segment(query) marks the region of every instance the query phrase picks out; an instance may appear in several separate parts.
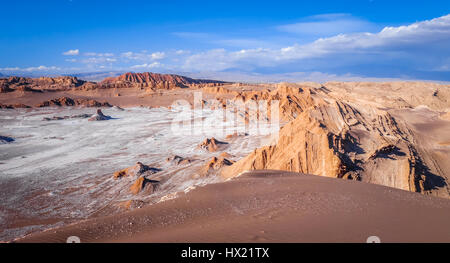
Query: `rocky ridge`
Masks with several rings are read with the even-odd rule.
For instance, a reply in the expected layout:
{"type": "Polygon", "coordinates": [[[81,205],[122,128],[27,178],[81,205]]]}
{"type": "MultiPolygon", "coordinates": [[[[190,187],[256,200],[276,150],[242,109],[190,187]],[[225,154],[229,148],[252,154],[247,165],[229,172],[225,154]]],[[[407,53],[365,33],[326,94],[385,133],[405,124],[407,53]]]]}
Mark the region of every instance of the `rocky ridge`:
{"type": "Polygon", "coordinates": [[[212,87],[223,84],[224,82],[212,80],[207,80],[193,79],[188,77],[171,74],[162,74],[146,72],[144,73],[133,73],[129,72],[118,77],[108,78],[99,83],[103,88],[137,88],[155,90],[160,90],[158,89],[166,90],[182,88],[188,88],[194,86],[212,86],[212,87]]]}
{"type": "Polygon", "coordinates": [[[75,77],[64,76],[66,77],[56,77],[52,78],[48,77],[34,78],[14,77],[4,78],[0,78],[0,93],[4,93],[16,91],[29,92],[57,91],[61,91],[68,90],[79,87],[90,83],[78,79],[75,77]]]}
{"type": "Polygon", "coordinates": [[[5,93],[18,91],[23,92],[47,92],[81,90],[109,89],[120,88],[135,88],[155,90],[162,89],[167,90],[181,88],[188,88],[193,86],[210,87],[219,86],[226,83],[221,81],[194,79],[182,76],[171,74],[162,74],[146,72],[144,73],[133,73],[129,72],[117,77],[107,78],[99,83],[84,81],[77,78],[69,76],[57,77],[50,77],[32,78],[18,77],[0,78],[0,93],[5,93]]]}
{"type": "Polygon", "coordinates": [[[432,162],[425,163],[423,153],[416,148],[417,140],[407,124],[393,117],[388,110],[382,108],[377,105],[349,101],[331,96],[325,87],[318,88],[306,87],[300,88],[295,84],[279,87],[273,91],[253,92],[236,96],[243,101],[262,99],[270,101],[273,97],[280,100],[280,114],[284,120],[292,120],[282,128],[279,134],[279,138],[274,144],[257,149],[249,155],[231,166],[223,168],[222,175],[226,177],[235,177],[246,171],[253,170],[281,170],[368,182],[421,193],[449,196],[448,185],[445,174],[438,174],[432,162]]]}

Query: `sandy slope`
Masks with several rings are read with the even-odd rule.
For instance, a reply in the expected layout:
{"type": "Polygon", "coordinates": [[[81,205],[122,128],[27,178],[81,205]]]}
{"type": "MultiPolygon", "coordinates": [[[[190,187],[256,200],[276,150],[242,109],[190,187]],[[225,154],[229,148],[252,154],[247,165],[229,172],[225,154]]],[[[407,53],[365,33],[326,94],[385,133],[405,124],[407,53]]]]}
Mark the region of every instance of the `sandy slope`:
{"type": "Polygon", "coordinates": [[[383,242],[450,242],[450,200],[359,182],[341,180],[315,176],[273,171],[255,171],[233,180],[196,189],[175,199],[120,215],[86,221],[59,229],[32,235],[19,240],[17,242],[65,242],[67,237],[75,235],[80,237],[83,242],[365,242],[368,236],[379,236],[383,242]]]}
{"type": "Polygon", "coordinates": [[[414,109],[391,110],[391,111],[398,120],[402,120],[408,123],[411,131],[414,135],[415,140],[415,144],[420,154],[423,158],[428,168],[435,178],[443,178],[445,182],[442,187],[435,189],[436,194],[439,196],[448,198],[450,193],[450,187],[448,183],[450,179],[450,163],[448,162],[450,159],[450,121],[439,118],[439,112],[433,111],[426,107],[418,107],[414,109]]]}

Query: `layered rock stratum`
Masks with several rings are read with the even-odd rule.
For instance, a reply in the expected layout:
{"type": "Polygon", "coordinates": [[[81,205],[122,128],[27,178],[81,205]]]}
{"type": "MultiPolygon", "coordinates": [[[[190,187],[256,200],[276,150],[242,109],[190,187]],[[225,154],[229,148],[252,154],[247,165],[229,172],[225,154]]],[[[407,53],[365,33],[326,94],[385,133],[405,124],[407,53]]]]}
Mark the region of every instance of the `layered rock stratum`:
{"type": "Polygon", "coordinates": [[[107,78],[100,83],[105,84],[142,84],[146,84],[149,86],[157,86],[161,84],[166,87],[170,86],[177,87],[186,87],[193,84],[205,84],[224,83],[220,81],[194,79],[187,77],[178,75],[170,74],[162,74],[146,72],[144,73],[133,73],[129,72],[117,77],[107,78]]]}
{"type": "Polygon", "coordinates": [[[159,90],[169,90],[196,87],[210,87],[219,86],[226,83],[225,82],[213,80],[208,80],[194,79],[183,76],[171,74],[162,74],[146,72],[144,73],[126,73],[117,77],[107,78],[98,84],[99,87],[108,89],[133,88],[144,89],[150,92],[153,92],[159,90]]]}
{"type": "Polygon", "coordinates": [[[111,107],[113,106],[106,102],[101,102],[91,99],[74,99],[67,97],[60,97],[62,98],[53,99],[45,101],[36,105],[36,107],[51,107],[72,106],[76,106],[95,107],[111,107]]]}
{"type": "Polygon", "coordinates": [[[167,90],[181,88],[188,88],[195,85],[200,86],[207,86],[211,87],[218,86],[225,84],[226,82],[214,80],[195,79],[183,76],[172,74],[163,74],[147,72],[143,73],[133,73],[129,72],[119,76],[108,78],[98,83],[81,80],[76,77],[67,76],[61,77],[50,77],[32,78],[18,77],[0,78],[0,93],[6,93],[18,91],[23,92],[67,91],[76,90],[90,90],[103,89],[126,88],[147,88],[156,90],[161,89],[167,90]]]}
{"type": "Polygon", "coordinates": [[[147,195],[151,195],[155,191],[157,186],[159,182],[154,180],[150,180],[148,177],[162,170],[140,163],[142,162],[137,162],[134,166],[118,171],[113,174],[113,178],[116,180],[121,179],[135,180],[134,181],[128,189],[130,193],[134,195],[143,194],[147,195]]]}
{"type": "Polygon", "coordinates": [[[4,93],[16,91],[32,91],[36,92],[49,91],[59,91],[71,89],[82,86],[89,83],[85,81],[79,79],[75,77],[65,76],[67,77],[56,77],[52,78],[50,77],[32,78],[16,77],[12,77],[0,79],[0,93],[4,93]]]}
{"type": "Polygon", "coordinates": [[[448,181],[449,171],[442,169],[443,164],[436,161],[429,149],[425,149],[424,144],[411,119],[402,117],[407,112],[421,111],[421,107],[438,112],[449,108],[449,88],[442,85],[419,83],[383,83],[379,84],[369,83],[330,83],[320,87],[307,87],[296,84],[283,84],[271,91],[243,92],[235,97],[243,101],[262,99],[269,101],[276,99],[280,101],[280,115],[283,120],[291,120],[281,130],[274,144],[257,149],[249,155],[231,166],[224,169],[222,173],[224,177],[235,177],[249,170],[281,170],[369,182],[410,191],[449,197],[448,181]]]}

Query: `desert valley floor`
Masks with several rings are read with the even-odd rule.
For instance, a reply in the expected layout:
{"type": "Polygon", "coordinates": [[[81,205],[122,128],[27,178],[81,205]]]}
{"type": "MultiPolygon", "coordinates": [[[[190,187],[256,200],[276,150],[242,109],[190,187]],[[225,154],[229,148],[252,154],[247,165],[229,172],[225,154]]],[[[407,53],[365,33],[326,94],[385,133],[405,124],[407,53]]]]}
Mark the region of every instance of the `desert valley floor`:
{"type": "Polygon", "coordinates": [[[68,236],[78,236],[85,242],[363,242],[373,234],[389,242],[450,242],[450,86],[427,82],[348,82],[253,84],[191,79],[182,76],[147,73],[128,73],[96,83],[83,81],[72,77],[42,78],[37,79],[13,77],[0,79],[0,240],[22,242],[65,242],[68,236]],[[251,109],[260,102],[269,104],[267,117],[261,118],[264,112],[251,109]],[[274,127],[275,111],[279,125],[274,127]],[[229,112],[234,118],[226,118],[229,112]]]}

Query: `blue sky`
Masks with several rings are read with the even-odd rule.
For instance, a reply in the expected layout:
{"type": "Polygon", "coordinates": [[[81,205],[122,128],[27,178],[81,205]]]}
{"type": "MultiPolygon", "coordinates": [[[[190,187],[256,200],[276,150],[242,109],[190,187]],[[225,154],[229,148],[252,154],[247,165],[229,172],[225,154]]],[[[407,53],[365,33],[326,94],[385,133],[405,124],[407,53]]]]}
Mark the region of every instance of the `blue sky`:
{"type": "Polygon", "coordinates": [[[1,2],[2,12],[0,34],[0,73],[30,75],[69,74],[85,72],[107,71],[164,72],[228,79],[275,80],[357,80],[363,78],[421,79],[450,81],[450,1],[445,0],[437,1],[386,1],[382,0],[336,1],[139,1],[96,1],[92,0],[18,1],[1,2]]]}

